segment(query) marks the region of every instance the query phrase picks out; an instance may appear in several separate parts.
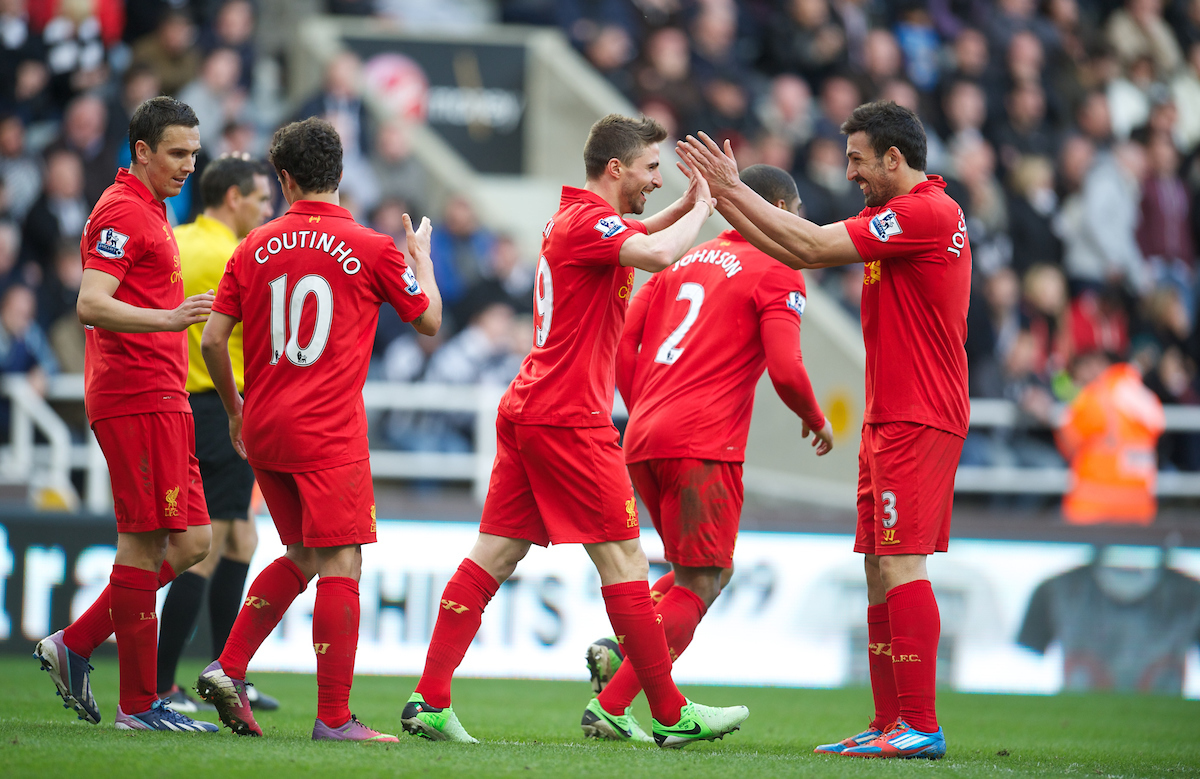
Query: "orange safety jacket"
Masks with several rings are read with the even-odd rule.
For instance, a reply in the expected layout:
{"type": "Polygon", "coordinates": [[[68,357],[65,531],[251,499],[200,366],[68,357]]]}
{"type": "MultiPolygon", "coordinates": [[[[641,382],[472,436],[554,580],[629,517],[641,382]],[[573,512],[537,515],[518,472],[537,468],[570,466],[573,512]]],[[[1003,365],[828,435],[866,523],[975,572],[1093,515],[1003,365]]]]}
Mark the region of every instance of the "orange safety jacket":
{"type": "Polygon", "coordinates": [[[1085,387],[1066,409],[1056,434],[1059,448],[1070,463],[1070,483],[1063,502],[1063,515],[1070,524],[1089,524],[1104,522],[1150,524],[1156,515],[1156,442],[1166,426],[1163,408],[1157,397],[1146,388],[1137,370],[1128,364],[1115,364],[1085,387]]]}

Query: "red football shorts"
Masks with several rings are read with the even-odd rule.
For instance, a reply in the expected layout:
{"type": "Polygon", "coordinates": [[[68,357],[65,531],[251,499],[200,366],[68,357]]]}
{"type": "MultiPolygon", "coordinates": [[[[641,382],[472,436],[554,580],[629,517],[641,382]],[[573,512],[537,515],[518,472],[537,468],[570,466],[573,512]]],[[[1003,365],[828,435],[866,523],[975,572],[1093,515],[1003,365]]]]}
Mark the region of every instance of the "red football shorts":
{"type": "Polygon", "coordinates": [[[294,473],[254,469],[256,479],[283,545],[301,544],[309,548],[343,546],[376,542],[376,513],[369,459],[337,467],[302,473],[294,473]]]}
{"type": "Polygon", "coordinates": [[[635,488],[649,512],[655,527],[663,541],[666,560],[679,566],[731,568],[743,501],[742,463],[692,459],[649,459],[629,464],[628,469],[635,488]]]}
{"type": "Polygon", "coordinates": [[[954,481],[963,444],[963,438],[935,428],[908,422],[893,422],[878,424],[864,424],[859,456],[859,477],[857,497],[858,519],[854,551],[873,554],[928,554],[947,551],[951,521],[954,481]]]}
{"type": "Polygon", "coordinates": [[[118,532],[137,533],[164,529],[182,533],[188,526],[210,524],[198,462],[194,452],[194,426],[192,415],[186,412],[154,412],[101,419],[91,426],[108,465],[118,532]]]}
{"type": "Polygon", "coordinates": [[[527,541],[540,545],[572,543],[590,544],[639,537],[636,503],[615,426],[580,428],[515,424],[500,414],[497,419],[497,453],[482,514],[480,532],[527,541]]]}

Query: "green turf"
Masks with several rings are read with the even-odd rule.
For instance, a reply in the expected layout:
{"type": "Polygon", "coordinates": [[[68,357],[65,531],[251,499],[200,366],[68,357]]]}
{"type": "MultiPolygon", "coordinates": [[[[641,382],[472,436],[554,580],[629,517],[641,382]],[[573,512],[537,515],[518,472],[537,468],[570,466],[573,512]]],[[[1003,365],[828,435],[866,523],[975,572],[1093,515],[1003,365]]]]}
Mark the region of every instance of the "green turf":
{"type": "MultiPolygon", "coordinates": [[[[372,727],[402,735],[400,745],[314,743],[309,739],[315,710],[315,678],[309,675],[252,674],[251,679],[283,703],[280,712],[260,714],[266,738],[235,737],[226,730],[217,735],[119,732],[111,725],[117,698],[115,661],[101,660],[91,678],[105,719],[98,727],[81,722],[59,704],[50,681],[32,658],[0,658],[0,777],[199,776],[226,778],[285,779],[308,776],[589,776],[597,779],[802,776],[841,777],[910,775],[967,777],[1072,776],[1146,777],[1200,776],[1200,702],[1158,697],[1079,695],[1047,697],[941,694],[939,714],[948,738],[949,754],[943,761],[875,761],[812,755],[812,746],[856,733],[866,721],[869,690],[690,687],[684,693],[712,705],[748,704],[752,715],[742,730],[719,742],[694,745],[679,751],[584,740],[577,725],[591,689],[584,683],[465,679],[455,682],[456,710],[467,729],[484,743],[472,746],[429,743],[400,733],[399,713],[413,686],[412,678],[359,676],[351,699],[355,713],[372,727]]],[[[650,715],[640,700],[635,712],[648,728],[650,715]]],[[[181,679],[199,672],[199,665],[185,665],[181,679]]]]}

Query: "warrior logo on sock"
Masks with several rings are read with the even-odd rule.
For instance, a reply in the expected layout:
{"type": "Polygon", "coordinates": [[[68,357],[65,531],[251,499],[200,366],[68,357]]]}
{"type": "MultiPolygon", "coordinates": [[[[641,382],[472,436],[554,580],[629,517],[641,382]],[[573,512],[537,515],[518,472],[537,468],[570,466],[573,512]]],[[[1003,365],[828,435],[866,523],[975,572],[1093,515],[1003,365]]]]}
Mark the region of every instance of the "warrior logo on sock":
{"type": "Polygon", "coordinates": [[[461,614],[464,612],[469,610],[469,607],[450,600],[442,599],[441,604],[442,608],[452,611],[457,614],[461,614]]]}
{"type": "Polygon", "coordinates": [[[628,516],[627,523],[628,528],[638,527],[638,521],[636,505],[636,499],[631,497],[626,503],[625,507],[628,516]]]}
{"type": "Polygon", "coordinates": [[[330,643],[314,643],[314,650],[316,654],[321,655],[326,654],[328,649],[331,645],[330,643]]]}
{"type": "Polygon", "coordinates": [[[166,491],[165,496],[165,503],[164,516],[171,517],[178,516],[179,512],[177,504],[177,499],[181,488],[177,486],[166,491]]]}
{"type": "Polygon", "coordinates": [[[890,643],[877,642],[879,643],[869,643],[868,647],[871,653],[875,655],[882,655],[891,656],[891,647],[890,643]]]}
{"type": "Polygon", "coordinates": [[[270,605],[268,602],[261,598],[250,594],[246,599],[244,605],[248,607],[253,607],[257,609],[261,609],[270,605]]]}

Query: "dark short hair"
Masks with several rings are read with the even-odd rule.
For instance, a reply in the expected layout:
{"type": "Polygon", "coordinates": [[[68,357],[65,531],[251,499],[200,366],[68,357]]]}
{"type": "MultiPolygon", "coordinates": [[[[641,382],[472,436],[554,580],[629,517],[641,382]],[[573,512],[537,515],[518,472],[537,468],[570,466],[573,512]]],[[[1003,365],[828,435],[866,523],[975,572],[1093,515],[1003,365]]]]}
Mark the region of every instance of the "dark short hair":
{"type": "Polygon", "coordinates": [[[155,152],[167,128],[173,126],[181,126],[187,128],[198,127],[199,120],[190,106],[174,98],[166,96],[158,96],[147,100],[137,107],[132,115],[129,126],[129,147],[132,161],[136,162],[136,143],[141,140],[148,145],[151,151],[155,152]]]}
{"type": "Polygon", "coordinates": [[[748,187],[765,200],[773,204],[781,200],[789,202],[800,198],[797,186],[792,176],[781,168],[765,164],[756,164],[747,167],[740,172],[740,178],[748,187]]]}
{"type": "Polygon", "coordinates": [[[248,195],[255,187],[254,175],[269,176],[269,170],[263,162],[234,156],[226,156],[210,162],[201,175],[199,185],[202,204],[204,208],[219,207],[224,201],[225,196],[231,186],[237,186],[242,195],[248,195]]]}
{"type": "Polygon", "coordinates": [[[343,150],[339,135],[330,122],[314,117],[283,126],[274,134],[268,154],[268,159],[279,176],[285,169],[304,192],[321,193],[337,191],[343,170],[343,150]]]}
{"type": "Polygon", "coordinates": [[[858,106],[840,128],[842,133],[848,136],[858,132],[865,133],[876,156],[881,157],[893,146],[899,150],[910,168],[923,172],[926,166],[927,144],[926,136],[922,123],[914,112],[891,101],[876,101],[858,106]]]}
{"type": "Polygon", "coordinates": [[[584,158],[586,174],[589,180],[599,177],[611,159],[615,158],[625,165],[630,165],[645,148],[666,139],[667,133],[664,127],[655,120],[646,116],[636,119],[617,114],[610,114],[598,120],[592,127],[584,147],[584,158]]]}

